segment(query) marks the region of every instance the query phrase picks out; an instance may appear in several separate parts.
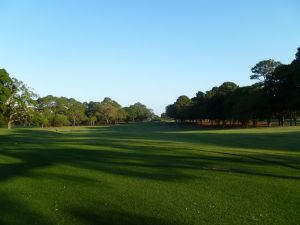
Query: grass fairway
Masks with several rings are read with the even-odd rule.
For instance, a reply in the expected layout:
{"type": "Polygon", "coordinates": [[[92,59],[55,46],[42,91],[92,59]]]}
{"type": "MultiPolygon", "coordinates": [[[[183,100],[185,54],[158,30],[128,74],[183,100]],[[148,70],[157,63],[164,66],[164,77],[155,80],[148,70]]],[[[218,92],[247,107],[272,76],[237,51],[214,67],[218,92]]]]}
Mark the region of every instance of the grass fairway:
{"type": "Polygon", "coordinates": [[[0,130],[0,224],[36,224],[40,225],[55,224],[105,224],[160,225],[164,224],[185,225],[225,225],[245,225],[249,224],[292,225],[300,224],[300,127],[247,129],[237,130],[196,130],[161,124],[135,124],[127,125],[86,128],[72,128],[26,129],[0,130]]]}

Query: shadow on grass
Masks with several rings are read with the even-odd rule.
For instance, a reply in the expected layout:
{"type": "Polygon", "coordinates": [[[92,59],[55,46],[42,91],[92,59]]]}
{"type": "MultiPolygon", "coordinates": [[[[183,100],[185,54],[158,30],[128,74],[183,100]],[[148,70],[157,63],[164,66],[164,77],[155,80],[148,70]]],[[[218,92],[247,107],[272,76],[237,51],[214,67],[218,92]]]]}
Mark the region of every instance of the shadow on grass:
{"type": "Polygon", "coordinates": [[[136,213],[125,212],[125,211],[113,205],[107,206],[102,202],[98,202],[94,199],[92,204],[97,207],[90,207],[86,208],[83,206],[60,211],[56,211],[48,212],[47,216],[32,209],[27,205],[13,197],[9,196],[5,193],[0,193],[1,210],[0,213],[0,224],[4,225],[43,224],[41,225],[60,224],[60,216],[56,216],[57,213],[67,215],[72,218],[75,224],[84,224],[89,225],[93,224],[110,225],[154,225],[174,225],[179,224],[174,221],[167,221],[149,216],[136,214],[136,213]]]}
{"type": "Polygon", "coordinates": [[[73,209],[66,213],[71,214],[75,218],[83,223],[88,225],[92,224],[111,225],[125,225],[123,224],[130,225],[174,225],[179,224],[174,221],[167,221],[160,219],[144,215],[142,215],[126,212],[120,209],[102,209],[100,208],[92,209],[76,208],[78,209],[73,209]]]}
{"type": "Polygon", "coordinates": [[[14,224],[12,225],[27,224],[42,224],[47,225],[54,224],[49,221],[49,218],[47,218],[33,210],[32,210],[26,205],[18,200],[15,199],[10,196],[7,195],[7,193],[0,193],[1,210],[0,213],[0,224],[3,225],[9,225],[14,224]]]}
{"type": "MultiPolygon", "coordinates": [[[[271,167],[278,166],[286,169],[299,170],[300,161],[297,157],[286,155],[262,154],[245,152],[231,153],[221,150],[213,150],[197,149],[197,144],[211,145],[228,147],[237,148],[245,148],[249,145],[256,150],[265,149],[264,144],[268,141],[268,148],[272,147],[272,140],[279,134],[242,134],[198,133],[194,134],[182,133],[169,133],[170,128],[158,125],[127,125],[119,126],[88,128],[83,132],[76,131],[66,132],[25,129],[18,129],[7,135],[0,135],[1,150],[0,155],[16,158],[22,162],[18,163],[10,163],[0,164],[0,180],[5,180],[17,176],[22,176],[34,169],[41,168],[55,164],[71,165],[77,168],[91,169],[111,174],[143,179],[151,179],[165,181],[181,180],[194,178],[197,174],[186,173],[185,169],[202,170],[209,170],[219,172],[227,172],[287,179],[300,179],[300,177],[288,173],[265,172],[261,170],[256,170],[257,166],[271,167]],[[176,147],[176,142],[185,143],[176,147]],[[189,146],[190,142],[194,145],[189,146]]],[[[300,144],[298,131],[291,134],[287,133],[280,135],[282,142],[287,137],[300,144]]],[[[289,149],[274,144],[274,148],[293,153],[296,148],[291,144],[289,149]]]]}
{"type": "MultiPolygon", "coordinates": [[[[83,130],[71,130],[67,132],[61,129],[51,131],[36,129],[17,129],[5,134],[0,135],[0,157],[6,157],[12,161],[0,162],[0,183],[16,177],[27,177],[33,179],[67,180],[95,185],[99,182],[91,178],[66,174],[52,174],[48,172],[34,173],[34,169],[40,169],[57,164],[71,166],[75,168],[110,174],[116,176],[122,176],[132,179],[142,179],[166,182],[178,182],[190,179],[206,179],[200,171],[210,171],[216,173],[231,173],[279,179],[300,180],[299,171],[300,159],[294,155],[299,153],[300,139],[300,132],[270,133],[217,133],[203,131],[198,133],[184,133],[185,129],[156,125],[131,125],[87,128],[83,130]],[[276,154],[280,151],[287,154],[276,154]]],[[[105,208],[100,206],[94,209],[86,208],[73,208],[65,212],[84,224],[175,224],[175,221],[165,221],[145,215],[132,214],[116,207],[105,208]]],[[[0,199],[1,205],[0,224],[25,224],[51,224],[44,217],[24,206],[13,198],[8,197],[1,193],[0,199]],[[24,216],[18,218],[19,214],[24,216]]]]}

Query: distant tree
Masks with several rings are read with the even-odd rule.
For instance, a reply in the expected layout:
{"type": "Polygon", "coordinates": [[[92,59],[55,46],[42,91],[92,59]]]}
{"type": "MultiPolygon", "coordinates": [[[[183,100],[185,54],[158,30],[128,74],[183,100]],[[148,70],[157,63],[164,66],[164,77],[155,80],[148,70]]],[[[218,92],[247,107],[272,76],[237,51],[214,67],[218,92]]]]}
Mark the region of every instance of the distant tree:
{"type": "Polygon", "coordinates": [[[174,104],[171,104],[167,106],[166,109],[166,116],[170,118],[177,119],[177,116],[175,106],[174,104]]]}
{"type": "Polygon", "coordinates": [[[7,122],[7,128],[10,129],[15,121],[23,122],[21,121],[27,121],[30,113],[30,108],[33,108],[35,104],[34,98],[38,96],[29,88],[22,82],[14,78],[10,78],[8,74],[5,70],[1,70],[1,85],[0,89],[1,93],[1,110],[4,117],[7,122]]]}
{"type": "Polygon", "coordinates": [[[299,48],[296,54],[296,58],[291,64],[278,66],[270,77],[266,80],[265,84],[265,89],[268,96],[270,100],[270,104],[272,105],[272,111],[276,114],[278,119],[279,125],[283,126],[284,122],[284,118],[286,117],[290,118],[290,125],[292,125],[292,121],[293,119],[296,126],[296,119],[299,113],[300,109],[300,69],[299,48]]]}
{"type": "Polygon", "coordinates": [[[297,119],[300,115],[300,48],[298,48],[295,60],[290,64],[284,65],[277,61],[271,59],[261,61],[251,68],[252,74],[249,78],[258,80],[258,82],[251,86],[239,87],[234,82],[225,82],[218,87],[214,87],[205,93],[199,92],[191,100],[185,96],[180,96],[176,102],[166,107],[166,116],[182,121],[189,120],[189,121],[210,120],[212,124],[216,122],[225,126],[227,122],[231,123],[237,121],[246,127],[250,121],[256,126],[258,120],[267,120],[268,125],[271,125],[271,119],[277,117],[279,121],[279,125],[283,126],[285,118],[290,118],[290,124],[294,121],[295,126],[297,123],[297,119]]]}
{"type": "Polygon", "coordinates": [[[118,123],[119,119],[124,117],[123,115],[123,111],[121,105],[120,105],[115,101],[107,97],[99,104],[99,105],[97,109],[98,115],[97,115],[99,119],[100,120],[104,121],[107,124],[114,123],[118,123]]]}
{"type": "Polygon", "coordinates": [[[36,112],[37,110],[36,119],[34,123],[38,126],[44,127],[47,126],[53,125],[53,117],[54,117],[56,113],[56,109],[57,101],[58,98],[51,95],[47,95],[49,96],[42,97],[37,99],[36,112]]]}
{"type": "Polygon", "coordinates": [[[236,89],[239,87],[234,83],[232,82],[224,82],[223,84],[218,87],[213,87],[210,91],[206,92],[206,100],[207,102],[206,115],[208,119],[217,121],[218,124],[221,120],[224,126],[226,125],[226,121],[229,117],[227,110],[226,112],[226,107],[225,105],[227,96],[231,93],[236,89]]]}
{"type": "Polygon", "coordinates": [[[97,122],[98,109],[100,104],[100,102],[94,102],[92,101],[88,103],[84,103],[85,109],[85,113],[88,119],[89,123],[90,126],[94,126],[97,122]]]}
{"type": "Polygon", "coordinates": [[[184,95],[180,96],[179,96],[174,104],[175,111],[176,113],[176,119],[177,119],[183,122],[184,121],[190,119],[190,108],[192,104],[192,103],[191,99],[184,95]]]}
{"type": "Polygon", "coordinates": [[[4,114],[6,110],[7,102],[10,95],[10,92],[9,85],[12,81],[8,73],[5,69],[0,69],[0,123],[2,127],[2,124],[6,123],[6,119],[4,115],[4,114]]]}
{"type": "Polygon", "coordinates": [[[95,126],[95,124],[97,121],[97,117],[95,116],[90,116],[92,117],[88,117],[89,125],[91,126],[95,126]]]}
{"type": "Polygon", "coordinates": [[[41,128],[46,127],[50,125],[49,117],[48,119],[43,113],[36,110],[35,109],[32,121],[32,125],[34,126],[43,127],[41,128]]]}
{"type": "Polygon", "coordinates": [[[134,122],[135,118],[135,116],[136,116],[132,107],[124,107],[123,109],[125,114],[125,118],[124,118],[126,122],[134,122]]]}
{"type": "Polygon", "coordinates": [[[262,88],[258,85],[253,85],[251,86],[239,87],[229,94],[226,99],[225,105],[226,111],[228,115],[228,119],[240,121],[242,125],[246,127],[251,120],[254,126],[256,126],[258,120],[264,118],[268,118],[269,123],[270,113],[270,109],[266,107],[264,95],[262,88]]]}
{"type": "Polygon", "coordinates": [[[168,121],[173,119],[166,114],[168,113],[162,113],[161,116],[161,121],[168,121]]]}
{"type": "MultiPolygon", "coordinates": [[[[298,48],[298,51],[297,51],[295,60],[291,63],[291,71],[290,71],[292,79],[293,85],[293,94],[292,96],[293,102],[292,104],[294,109],[298,111],[298,115],[299,114],[300,108],[300,71],[300,48],[298,48]]],[[[296,114],[294,118],[295,120],[295,126],[296,124],[296,114]]]]}
{"type": "Polygon", "coordinates": [[[195,120],[199,120],[201,121],[206,118],[207,102],[207,100],[204,92],[199,91],[194,98],[190,99],[192,100],[191,112],[190,113],[192,119],[195,120]]]}
{"type": "Polygon", "coordinates": [[[151,109],[149,109],[144,105],[138,102],[133,105],[124,108],[125,112],[125,115],[128,121],[133,121],[131,122],[140,121],[145,121],[150,120],[153,118],[154,114],[151,109]]]}
{"type": "Polygon", "coordinates": [[[57,114],[53,116],[52,121],[53,126],[59,127],[63,126],[67,126],[70,125],[70,120],[69,122],[68,117],[62,114],[57,114]]]}
{"type": "Polygon", "coordinates": [[[56,98],[55,107],[55,114],[57,114],[68,115],[68,111],[70,107],[70,103],[68,98],[64,97],[58,97],[60,98],[56,98]]]}
{"type": "Polygon", "coordinates": [[[268,59],[270,60],[265,60],[261,61],[251,68],[252,73],[253,73],[250,77],[250,79],[254,79],[258,80],[263,84],[273,73],[277,67],[281,65],[281,62],[273,60],[274,59],[268,59]]]}
{"type": "Polygon", "coordinates": [[[160,116],[156,115],[153,115],[152,119],[151,117],[151,121],[156,122],[160,122],[162,120],[160,116]]]}
{"type": "Polygon", "coordinates": [[[5,111],[6,105],[8,99],[11,94],[10,92],[10,88],[9,88],[12,81],[10,77],[8,72],[4,69],[0,69],[0,112],[4,113],[3,112],[5,111]]]}
{"type": "Polygon", "coordinates": [[[81,102],[77,101],[73,98],[68,100],[67,113],[67,114],[72,122],[72,125],[75,126],[79,123],[85,119],[85,110],[84,106],[81,102]]]}
{"type": "Polygon", "coordinates": [[[295,60],[298,61],[300,60],[300,46],[297,50],[297,54],[296,52],[295,57],[296,55],[295,60]]]}

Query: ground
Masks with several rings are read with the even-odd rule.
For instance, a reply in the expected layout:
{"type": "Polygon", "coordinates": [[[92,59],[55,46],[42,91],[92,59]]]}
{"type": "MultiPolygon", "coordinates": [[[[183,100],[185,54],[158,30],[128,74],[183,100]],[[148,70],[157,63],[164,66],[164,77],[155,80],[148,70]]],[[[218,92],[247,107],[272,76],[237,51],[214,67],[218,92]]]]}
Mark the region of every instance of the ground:
{"type": "Polygon", "coordinates": [[[300,127],[217,130],[202,130],[165,124],[146,124],[70,128],[28,129],[0,129],[0,224],[6,225],[33,224],[73,224],[103,224],[160,225],[164,224],[183,225],[223,225],[272,224],[293,225],[300,224],[300,127]]]}

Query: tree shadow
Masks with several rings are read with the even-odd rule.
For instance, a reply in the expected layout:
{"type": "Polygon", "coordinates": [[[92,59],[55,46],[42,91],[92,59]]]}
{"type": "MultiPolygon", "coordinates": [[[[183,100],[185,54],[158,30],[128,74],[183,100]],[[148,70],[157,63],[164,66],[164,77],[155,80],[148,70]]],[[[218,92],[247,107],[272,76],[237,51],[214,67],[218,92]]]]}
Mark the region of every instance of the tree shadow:
{"type": "Polygon", "coordinates": [[[94,209],[89,208],[87,209],[82,207],[73,209],[66,212],[70,214],[77,220],[82,222],[82,224],[90,224],[113,225],[154,225],[152,224],[159,225],[173,225],[180,224],[175,221],[168,221],[150,216],[140,215],[136,213],[126,212],[121,209],[114,207],[114,209],[106,209],[100,206],[94,209]]]}
{"type": "MultiPolygon", "coordinates": [[[[5,157],[11,161],[0,161],[0,183],[16,177],[28,177],[34,179],[67,180],[79,183],[86,183],[92,185],[99,185],[99,180],[72,174],[55,174],[48,172],[33,173],[35,170],[57,165],[70,166],[79,170],[85,170],[138,180],[148,180],[162,182],[182,182],[192,179],[207,179],[200,171],[210,171],[216,173],[234,173],[239,175],[256,176],[266,178],[300,181],[299,171],[300,159],[299,155],[300,135],[299,131],[272,134],[263,132],[259,134],[251,133],[224,133],[204,131],[189,134],[186,129],[174,128],[161,125],[135,125],[93,127],[82,130],[71,130],[66,132],[62,129],[45,130],[37,129],[17,129],[7,134],[0,135],[0,158],[5,157]],[[288,140],[289,144],[281,143],[288,140]]],[[[175,224],[175,221],[165,221],[149,216],[130,213],[116,207],[95,209],[75,207],[66,212],[84,224],[175,224]]],[[[28,221],[34,221],[34,216],[40,218],[39,224],[43,224],[43,217],[34,212],[23,210],[13,212],[8,205],[0,215],[4,215],[0,220],[0,224],[8,224],[9,218],[18,213],[28,214],[28,218],[24,218],[24,224],[28,221]]],[[[13,204],[14,200],[6,197],[0,198],[1,203],[13,204]]]]}
{"type": "MultiPolygon", "coordinates": [[[[0,164],[0,180],[5,180],[15,176],[23,176],[30,171],[36,168],[40,168],[55,164],[64,164],[85,169],[90,169],[116,175],[142,179],[150,179],[164,181],[175,181],[196,178],[190,173],[185,173],[186,169],[201,170],[210,170],[218,172],[231,172],[249,174],[261,176],[291,179],[300,179],[293,172],[273,173],[257,170],[257,166],[271,167],[278,166],[299,171],[299,158],[286,155],[263,154],[244,152],[230,152],[199,148],[196,144],[207,144],[219,146],[224,142],[225,147],[242,148],[248,145],[244,142],[239,146],[235,143],[231,144],[231,140],[240,139],[239,134],[230,134],[230,138],[225,135],[226,141],[219,143],[222,134],[201,133],[193,134],[191,139],[188,139],[189,133],[165,133],[170,128],[147,126],[128,125],[130,126],[118,126],[89,128],[84,132],[65,132],[20,129],[9,135],[0,135],[0,141],[6,150],[0,150],[0,155],[19,159],[22,163],[0,164]],[[185,145],[174,145],[174,143],[194,144],[189,150],[185,145]],[[143,133],[138,130],[145,129],[143,133]]],[[[268,134],[261,134],[272,140],[273,136],[268,134]]],[[[251,143],[253,137],[249,134],[251,143]]]]}
{"type": "Polygon", "coordinates": [[[29,208],[28,206],[21,202],[17,199],[7,195],[7,193],[0,193],[1,210],[0,211],[0,224],[3,225],[8,225],[15,224],[13,225],[30,224],[41,224],[48,225],[52,224],[49,218],[44,217],[43,215],[29,208]]]}

